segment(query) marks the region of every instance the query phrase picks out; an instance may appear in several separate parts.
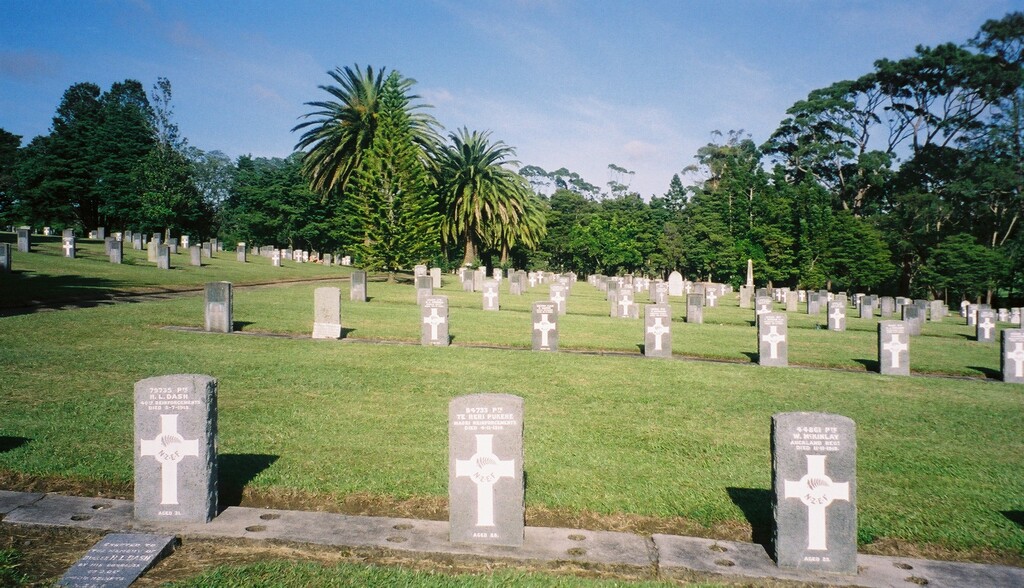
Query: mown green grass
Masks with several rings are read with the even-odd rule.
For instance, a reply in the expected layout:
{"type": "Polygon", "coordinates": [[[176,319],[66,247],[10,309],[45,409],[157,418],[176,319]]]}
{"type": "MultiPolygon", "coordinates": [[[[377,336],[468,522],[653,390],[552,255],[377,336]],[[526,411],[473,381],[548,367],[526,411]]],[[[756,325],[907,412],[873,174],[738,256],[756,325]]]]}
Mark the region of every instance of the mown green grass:
{"type": "MultiPolygon", "coordinates": [[[[652,360],[641,358],[642,322],[610,318],[602,293],[584,283],[576,284],[561,329],[562,348],[622,352],[611,355],[530,352],[530,302],[548,295],[544,286],[516,298],[503,291],[501,312],[482,311],[480,294],[462,293],[448,275],[442,292],[450,297],[453,348],[369,344],[359,339],[419,341],[419,313],[411,285],[370,282],[367,304],[347,303],[347,281],[323,283],[341,287],[347,341],[311,341],[313,283],[237,290],[234,317],[243,332],[291,333],[292,339],[217,335],[160,328],[202,325],[202,301],[199,293],[172,300],[20,315],[0,319],[0,436],[29,441],[4,443],[11,449],[0,453],[0,471],[127,485],[132,481],[132,389],[137,379],[171,373],[205,373],[220,379],[220,448],[226,481],[281,495],[297,492],[336,498],[365,493],[395,499],[423,497],[441,499],[447,495],[447,402],[457,395],[485,391],[513,393],[526,398],[527,505],[564,511],[684,518],[705,525],[770,519],[770,416],[781,411],[826,411],[850,416],[857,424],[860,543],[883,538],[962,549],[1024,554],[1024,533],[1004,512],[1024,511],[1024,399],[1021,386],[976,379],[887,377],[865,371],[875,356],[875,320],[849,319],[849,332],[836,334],[817,327],[825,318],[791,314],[791,363],[847,368],[862,372],[760,367],[749,362],[756,345],[751,310],[739,310],[734,296],[721,308],[705,309],[705,325],[684,324],[677,306],[673,337],[675,354],[734,360],[739,363],[652,360]],[[496,345],[506,349],[473,348],[462,344],[496,345]]],[[[998,367],[998,347],[972,342],[960,319],[950,318],[912,340],[913,370],[980,376],[998,367]]],[[[254,282],[279,269],[252,263],[254,282]]],[[[300,277],[338,269],[299,266],[300,277]]],[[[145,267],[159,286],[168,273],[145,267]]],[[[54,265],[83,263],[54,257],[54,265]]]]}

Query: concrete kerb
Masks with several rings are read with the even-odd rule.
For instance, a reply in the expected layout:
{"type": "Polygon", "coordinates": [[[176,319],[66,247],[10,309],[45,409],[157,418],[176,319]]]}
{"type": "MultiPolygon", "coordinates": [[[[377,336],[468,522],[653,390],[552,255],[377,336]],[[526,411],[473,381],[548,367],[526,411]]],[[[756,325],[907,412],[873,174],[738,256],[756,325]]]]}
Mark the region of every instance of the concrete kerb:
{"type": "Polygon", "coordinates": [[[453,544],[448,541],[448,522],[230,506],[209,523],[172,525],[135,522],[132,501],[35,493],[0,491],[0,512],[3,524],[53,526],[110,532],[138,532],[171,534],[187,538],[233,538],[260,541],[281,541],[360,549],[385,550],[428,557],[465,556],[487,560],[577,564],[643,571],[655,570],[660,578],[685,578],[693,574],[714,575],[729,579],[761,578],[829,585],[879,587],[927,585],[931,587],[995,587],[1024,585],[1024,568],[866,555],[858,555],[859,572],[856,577],[809,573],[778,568],[760,544],[665,535],[643,536],[627,533],[527,526],[524,545],[520,548],[453,544]]]}

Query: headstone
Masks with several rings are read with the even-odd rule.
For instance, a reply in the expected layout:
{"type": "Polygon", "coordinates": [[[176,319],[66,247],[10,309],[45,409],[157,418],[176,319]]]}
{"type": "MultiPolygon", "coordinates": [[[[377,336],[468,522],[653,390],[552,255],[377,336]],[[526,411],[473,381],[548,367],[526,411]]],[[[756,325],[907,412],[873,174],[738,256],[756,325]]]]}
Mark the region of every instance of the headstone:
{"type": "Polygon", "coordinates": [[[272,250],[270,255],[272,267],[281,267],[281,250],[276,248],[272,250]]]}
{"type": "Polygon", "coordinates": [[[208,375],[178,374],[144,379],[136,383],[134,392],[135,406],[135,465],[134,513],[137,520],[151,522],[209,522],[217,513],[217,381],[208,375]]]}
{"type": "Polygon", "coordinates": [[[772,299],[766,295],[756,297],[754,306],[755,310],[755,325],[760,323],[760,317],[773,311],[773,306],[772,299]]]}
{"type": "Polygon", "coordinates": [[[48,227],[44,226],[43,229],[43,235],[45,236],[49,236],[53,233],[51,227],[48,227]]]}
{"type": "Polygon", "coordinates": [[[340,289],[336,287],[319,287],[314,290],[314,323],[312,335],[312,339],[341,339],[340,306],[340,289]]]}
{"type": "Polygon", "coordinates": [[[342,257],[341,265],[346,266],[350,266],[352,265],[352,261],[351,256],[345,255],[347,256],[342,257]]]}
{"type": "Polygon", "coordinates": [[[639,318],[639,312],[638,307],[635,302],[633,288],[630,286],[624,286],[617,291],[617,296],[610,304],[610,316],[621,318],[639,318]]]}
{"type": "Polygon", "coordinates": [[[983,343],[994,343],[996,339],[996,329],[995,312],[990,309],[979,309],[976,327],[976,341],[983,343]]]}
{"type": "Polygon", "coordinates": [[[74,259],[76,256],[76,240],[73,234],[70,236],[66,236],[62,237],[62,249],[64,257],[74,259]]]}
{"type": "Polygon", "coordinates": [[[354,270],[351,275],[350,300],[356,302],[366,302],[367,298],[366,289],[366,281],[367,279],[366,272],[362,270],[354,270]]]}
{"type": "Polygon", "coordinates": [[[157,258],[156,260],[158,268],[167,270],[171,268],[170,257],[170,250],[168,246],[164,245],[157,245],[157,258]]]}
{"type": "Polygon", "coordinates": [[[557,311],[559,316],[564,316],[567,311],[568,296],[567,295],[568,287],[561,284],[551,284],[549,287],[549,300],[557,305],[557,311]]]}
{"type": "Polygon", "coordinates": [[[687,304],[686,318],[684,322],[691,324],[703,324],[703,306],[704,296],[700,294],[689,294],[686,296],[687,304]]]}
{"type": "Polygon", "coordinates": [[[448,324],[449,313],[447,296],[430,295],[425,298],[421,306],[421,345],[430,346],[448,346],[450,342],[448,324]]]}
{"type": "Polygon", "coordinates": [[[105,227],[98,227],[96,231],[96,239],[100,240],[104,240],[106,237],[106,231],[105,227]]]}
{"type": "Polygon", "coordinates": [[[739,291],[739,307],[747,309],[751,308],[752,304],[754,290],[752,286],[740,286],[739,291]]]}
{"type": "Polygon", "coordinates": [[[891,318],[895,313],[895,299],[892,297],[885,296],[880,298],[880,315],[883,320],[891,318]]]}
{"type": "Polygon", "coordinates": [[[180,246],[184,249],[189,249],[190,247],[190,237],[187,235],[182,235],[180,238],[180,246]]]}
{"type": "Polygon", "coordinates": [[[441,268],[433,267],[428,271],[432,281],[432,287],[435,289],[441,289],[442,285],[441,278],[441,268]]]}
{"type": "Polygon", "coordinates": [[[218,250],[218,245],[216,239],[212,239],[205,245],[209,246],[204,246],[203,251],[206,257],[213,258],[218,250]]]}
{"type": "Polygon", "coordinates": [[[499,281],[491,279],[484,281],[483,285],[482,302],[482,309],[486,311],[499,311],[499,281]]]}
{"type": "Polygon", "coordinates": [[[911,304],[902,306],[902,319],[907,325],[907,331],[910,336],[921,336],[921,326],[923,322],[922,318],[920,315],[920,309],[915,305],[911,304]]]}
{"type": "Polygon", "coordinates": [[[472,271],[467,270],[463,273],[462,280],[463,292],[474,292],[474,277],[472,271]]]}
{"type": "Polygon", "coordinates": [[[846,303],[842,301],[833,301],[828,304],[828,330],[841,332],[846,330],[846,303]]]}
{"type": "Polygon", "coordinates": [[[786,312],[798,312],[798,300],[799,296],[797,291],[787,291],[785,299],[786,312]]]}
{"type": "Polygon", "coordinates": [[[17,228],[17,250],[21,253],[27,253],[31,251],[31,240],[30,229],[24,228],[17,228]]]}
{"type": "MultiPolygon", "coordinates": [[[[930,313],[930,317],[932,322],[941,322],[944,314],[944,303],[940,300],[933,300],[929,303],[930,305],[929,311],[930,313]]],[[[1008,318],[1008,312],[1007,314],[1007,320],[1008,318]]]]}
{"type": "Polygon", "coordinates": [[[819,306],[820,306],[819,294],[816,292],[808,292],[806,298],[806,309],[808,315],[814,315],[819,314],[820,310],[819,306]]]}
{"type": "Polygon", "coordinates": [[[672,357],[671,318],[671,307],[666,304],[654,304],[645,306],[645,325],[644,356],[649,357],[672,357]]]}
{"type": "Polygon", "coordinates": [[[669,292],[669,296],[682,297],[684,292],[683,287],[683,280],[681,274],[677,271],[673,271],[669,276],[668,280],[669,292]]]}
{"type": "Polygon", "coordinates": [[[523,440],[523,398],[507,394],[474,394],[455,398],[449,404],[449,522],[451,542],[519,547],[523,544],[525,525],[524,511],[523,440]]]}
{"type": "Polygon", "coordinates": [[[426,276],[428,270],[427,266],[422,264],[417,264],[419,265],[414,266],[414,277],[416,278],[426,276]]]}
{"type": "Polygon", "coordinates": [[[236,259],[238,262],[245,263],[247,262],[247,255],[246,246],[244,242],[240,242],[236,247],[236,259]]]}
{"type": "Polygon", "coordinates": [[[855,424],[851,419],[839,415],[823,413],[796,412],[775,414],[772,418],[772,477],[775,524],[774,546],[777,564],[781,567],[820,572],[857,574],[856,437],[855,424]]]}
{"type": "Polygon", "coordinates": [[[65,228],[62,232],[62,238],[72,238],[76,237],[75,230],[71,228],[65,228]]]}
{"type": "MultiPolygon", "coordinates": [[[[199,246],[189,246],[190,260],[190,265],[195,266],[202,266],[201,256],[202,258],[201,249],[199,246]]],[[[203,245],[204,249],[208,246],[207,245],[203,245]]]]}
{"type": "Polygon", "coordinates": [[[558,314],[557,304],[553,302],[534,302],[532,309],[533,328],[532,343],[532,350],[537,351],[558,351],[558,332],[557,328],[558,314]]]}
{"type": "Polygon", "coordinates": [[[110,263],[117,264],[121,264],[123,261],[123,244],[121,241],[113,240],[109,243],[108,259],[110,263]]]}
{"type": "Polygon", "coordinates": [[[879,370],[880,374],[897,375],[909,375],[909,335],[905,321],[879,321],[878,326],[878,354],[879,370]]]}
{"type": "Polygon", "coordinates": [[[424,275],[415,277],[415,282],[417,298],[417,304],[422,305],[425,297],[433,294],[432,282],[429,276],[424,275]]]}
{"type": "Polygon", "coordinates": [[[12,265],[11,259],[11,246],[7,243],[0,243],[0,273],[10,273],[12,265]]]}
{"type": "Polygon", "coordinates": [[[323,265],[328,266],[328,267],[332,265],[333,258],[332,254],[328,253],[327,253],[323,255],[323,262],[322,260],[323,265]]]}
{"type": "Polygon", "coordinates": [[[131,240],[133,249],[138,251],[143,249],[143,238],[141,234],[133,234],[131,240]]]}
{"type": "Polygon", "coordinates": [[[233,328],[232,304],[233,300],[232,285],[229,281],[206,283],[205,288],[205,330],[210,332],[231,333],[233,328]]]}
{"type": "Polygon", "coordinates": [[[969,304],[967,307],[967,313],[966,317],[967,321],[967,326],[976,326],[977,322],[977,318],[978,304],[969,304]]]}
{"type": "Polygon", "coordinates": [[[176,542],[175,536],[132,533],[113,533],[105,536],[76,562],[57,582],[58,586],[73,588],[99,587],[110,588],[127,588],[145,572],[162,559],[173,552],[176,542]]]}
{"type": "Polygon", "coordinates": [[[150,242],[159,245],[163,243],[163,234],[158,232],[152,234],[152,238],[150,242]]]}
{"type": "Polygon", "coordinates": [[[786,314],[770,312],[759,316],[758,324],[758,346],[759,354],[758,363],[763,366],[782,367],[788,366],[788,327],[786,314]]]}
{"type": "Polygon", "coordinates": [[[1001,369],[1003,381],[1011,383],[1024,383],[1024,329],[1006,329],[1001,332],[1001,369]]]}
{"type": "Polygon", "coordinates": [[[720,295],[717,288],[706,288],[705,297],[706,306],[710,308],[717,306],[717,302],[720,295]]]}

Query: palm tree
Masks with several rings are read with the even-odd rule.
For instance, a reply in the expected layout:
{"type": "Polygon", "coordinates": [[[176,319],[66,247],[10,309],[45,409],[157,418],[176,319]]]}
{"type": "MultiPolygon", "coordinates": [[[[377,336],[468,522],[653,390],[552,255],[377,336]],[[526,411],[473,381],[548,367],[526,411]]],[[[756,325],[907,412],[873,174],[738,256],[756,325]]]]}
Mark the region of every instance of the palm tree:
{"type": "Polygon", "coordinates": [[[464,264],[472,264],[477,257],[478,245],[485,241],[489,234],[501,234],[503,227],[516,226],[526,210],[526,200],[533,195],[523,178],[504,166],[519,164],[513,158],[515,150],[501,141],[490,142],[490,132],[469,131],[464,128],[449,135],[451,143],[441,146],[438,155],[438,183],[442,214],[442,237],[447,243],[462,242],[464,246],[464,264]]]}
{"type": "Polygon", "coordinates": [[[547,231],[546,221],[547,217],[545,205],[536,195],[531,193],[523,201],[524,206],[518,222],[511,224],[493,225],[490,230],[487,241],[489,246],[496,248],[500,251],[500,262],[503,266],[508,262],[512,249],[521,244],[531,250],[538,248],[547,231]]]}
{"type": "MultiPolygon", "coordinates": [[[[357,63],[354,68],[346,67],[327,72],[338,85],[322,85],[318,87],[330,94],[335,100],[307,102],[307,105],[319,109],[301,116],[305,121],[295,126],[292,131],[304,130],[295,149],[305,151],[302,170],[312,189],[326,200],[331,193],[342,194],[362,160],[363,153],[370,148],[377,128],[381,104],[380,98],[385,80],[385,67],[375,71],[369,65],[363,73],[357,63]]],[[[428,161],[428,156],[438,142],[436,130],[437,123],[431,116],[414,111],[430,106],[425,104],[415,105],[410,103],[420,97],[409,93],[416,80],[401,77],[400,88],[405,97],[415,143],[424,149],[423,160],[428,161]]]]}

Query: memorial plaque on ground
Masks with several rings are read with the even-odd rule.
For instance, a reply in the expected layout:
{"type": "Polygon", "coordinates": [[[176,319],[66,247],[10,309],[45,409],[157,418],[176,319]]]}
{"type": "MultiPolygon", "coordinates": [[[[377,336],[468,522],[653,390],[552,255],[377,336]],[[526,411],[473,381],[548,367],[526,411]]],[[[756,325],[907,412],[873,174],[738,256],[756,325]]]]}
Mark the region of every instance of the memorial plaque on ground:
{"type": "Polygon", "coordinates": [[[557,304],[553,302],[535,302],[532,307],[532,350],[537,351],[557,351],[558,345],[558,336],[557,323],[558,311],[557,304]]]}
{"type": "Polygon", "coordinates": [[[58,586],[73,588],[127,588],[145,572],[163,558],[173,552],[176,541],[174,535],[124,534],[107,534],[73,565],[57,582],[58,586]]]}
{"type": "Polygon", "coordinates": [[[428,346],[448,346],[450,342],[448,324],[449,309],[447,296],[430,295],[425,298],[421,306],[421,344],[428,346]]]}
{"type": "Polygon", "coordinates": [[[671,307],[665,303],[645,306],[645,326],[644,355],[648,357],[672,357],[671,319],[671,307]]]}
{"type": "Polygon", "coordinates": [[[228,333],[233,332],[233,324],[232,307],[233,299],[231,282],[213,282],[205,284],[205,331],[228,333]]]}
{"type": "Polygon", "coordinates": [[[780,567],[848,574],[857,574],[856,440],[855,423],[847,417],[823,413],[796,412],[775,414],[772,418],[772,459],[773,503],[776,521],[774,543],[777,563],[780,567]]]}
{"type": "Polygon", "coordinates": [[[357,270],[352,272],[350,280],[350,300],[357,302],[366,302],[366,272],[361,270],[357,270]]]}
{"type": "Polygon", "coordinates": [[[1003,381],[1011,383],[1024,383],[1024,329],[1006,329],[1001,332],[1001,369],[1003,381]]]}
{"type": "Polygon", "coordinates": [[[500,307],[499,302],[499,281],[493,280],[485,280],[483,284],[482,303],[482,309],[486,311],[498,311],[500,307]]]}
{"type": "Polygon", "coordinates": [[[909,336],[906,322],[900,321],[879,321],[878,326],[878,354],[879,370],[880,374],[899,375],[909,375],[909,336]]]}
{"type": "Polygon", "coordinates": [[[340,289],[336,287],[321,287],[314,290],[314,321],[312,339],[339,339],[341,335],[340,310],[340,289]]]}
{"type": "Polygon", "coordinates": [[[841,332],[846,330],[846,303],[842,301],[833,301],[828,304],[828,330],[841,332]]]}
{"type": "Polygon", "coordinates": [[[976,335],[976,341],[983,343],[994,343],[996,339],[996,331],[995,312],[991,309],[979,309],[977,314],[976,335]]]}
{"type": "Polygon", "coordinates": [[[9,243],[0,243],[0,272],[5,273],[9,273],[11,270],[11,248],[9,243]]]}
{"type": "Polygon", "coordinates": [[[523,439],[523,398],[507,394],[474,394],[455,398],[449,404],[449,517],[451,542],[519,547],[523,544],[525,524],[524,514],[523,439]]]}
{"type": "Polygon", "coordinates": [[[685,322],[693,324],[703,324],[703,308],[704,296],[700,294],[689,294],[685,296],[687,301],[685,322]]]}
{"type": "Polygon", "coordinates": [[[136,520],[155,522],[209,522],[217,513],[217,381],[208,375],[178,374],[144,379],[135,384],[135,478],[134,507],[136,520]]]}
{"type": "Polygon", "coordinates": [[[27,253],[31,251],[31,240],[30,229],[24,228],[17,228],[17,250],[21,253],[27,253]]]}
{"type": "Polygon", "coordinates": [[[770,312],[759,316],[758,325],[758,348],[759,352],[758,363],[763,366],[784,367],[788,366],[788,343],[787,314],[770,312]]]}

